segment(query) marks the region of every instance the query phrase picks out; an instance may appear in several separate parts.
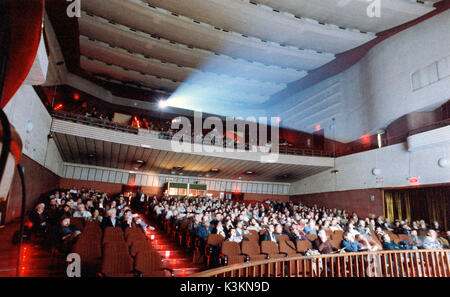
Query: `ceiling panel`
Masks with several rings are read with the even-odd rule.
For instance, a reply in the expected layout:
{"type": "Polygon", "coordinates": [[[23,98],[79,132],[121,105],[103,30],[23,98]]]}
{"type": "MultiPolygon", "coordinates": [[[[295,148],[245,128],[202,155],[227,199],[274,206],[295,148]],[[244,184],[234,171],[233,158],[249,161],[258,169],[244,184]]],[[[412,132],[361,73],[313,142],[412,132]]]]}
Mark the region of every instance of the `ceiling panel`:
{"type": "MultiPolygon", "coordinates": [[[[110,23],[105,19],[84,14],[79,21],[80,34],[106,43],[110,45],[114,46],[170,63],[216,73],[223,74],[234,77],[240,77],[262,81],[267,81],[277,83],[287,83],[297,80],[306,75],[306,72],[297,70],[290,68],[283,68],[272,65],[270,66],[224,55],[180,44],[160,38],[155,38],[148,34],[140,32],[134,32],[125,27],[110,23]]],[[[304,59],[295,63],[302,62],[300,69],[309,70],[317,68],[333,59],[333,57],[320,61],[304,59]]]]}
{"type": "Polygon", "coordinates": [[[255,5],[245,1],[201,0],[166,0],[162,1],[158,0],[143,0],[152,5],[211,25],[219,28],[268,41],[289,45],[305,49],[310,49],[323,52],[338,53],[345,51],[358,46],[374,38],[374,34],[363,33],[357,30],[350,30],[333,25],[320,23],[311,19],[297,18],[293,15],[281,12],[276,12],[260,5],[255,5]]]}
{"type": "Polygon", "coordinates": [[[322,0],[318,1],[304,0],[251,0],[257,3],[266,5],[277,10],[291,13],[297,16],[311,18],[321,22],[329,23],[348,28],[353,28],[367,32],[380,32],[402,24],[412,20],[435,9],[430,5],[425,5],[414,0],[400,0],[378,1],[381,4],[379,17],[369,17],[367,13],[369,5],[376,1],[358,0],[322,0]]]}
{"type": "Polygon", "coordinates": [[[328,53],[322,53],[311,50],[306,50],[291,46],[282,46],[276,43],[270,42],[264,42],[258,39],[250,37],[245,37],[240,34],[218,30],[206,24],[197,23],[190,19],[174,16],[170,12],[144,7],[131,1],[115,0],[99,0],[95,1],[84,1],[81,8],[86,11],[110,20],[117,23],[151,34],[155,34],[178,43],[195,46],[195,47],[251,61],[257,61],[269,65],[275,65],[285,67],[292,67],[301,68],[297,61],[305,59],[316,60],[320,61],[327,60],[335,55],[328,53]],[[128,13],[123,13],[123,11],[128,11],[128,13]]]}

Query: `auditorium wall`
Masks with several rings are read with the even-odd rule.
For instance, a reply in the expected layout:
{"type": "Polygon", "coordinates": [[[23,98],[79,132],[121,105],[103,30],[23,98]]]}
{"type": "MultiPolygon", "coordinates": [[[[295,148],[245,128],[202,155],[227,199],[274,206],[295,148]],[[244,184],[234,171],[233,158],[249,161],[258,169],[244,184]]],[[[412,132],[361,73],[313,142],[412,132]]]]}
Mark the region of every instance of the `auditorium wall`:
{"type": "MultiPolygon", "coordinates": [[[[21,164],[24,168],[24,174],[26,182],[27,199],[26,208],[27,211],[31,210],[37,201],[40,194],[46,193],[58,188],[59,184],[59,177],[62,173],[63,165],[63,161],[53,140],[48,138],[52,119],[38,96],[32,86],[26,85],[22,85],[13,97],[5,107],[4,110],[10,122],[14,127],[20,136],[23,144],[21,160],[21,164]]],[[[8,200],[6,216],[7,223],[20,215],[22,197],[21,196],[21,185],[18,176],[16,172],[13,182],[8,200]]]]}
{"type": "Polygon", "coordinates": [[[122,192],[122,186],[124,185],[119,184],[104,182],[95,181],[81,180],[61,178],[58,186],[62,189],[80,189],[84,187],[89,190],[91,189],[96,190],[107,193],[109,195],[114,195],[122,192]]]}
{"type": "MultiPolygon", "coordinates": [[[[36,204],[42,194],[46,194],[58,189],[60,177],[30,158],[26,155],[22,155],[20,164],[23,166],[25,178],[26,194],[26,209],[31,210],[36,204]]],[[[16,169],[9,194],[6,215],[6,223],[20,216],[22,204],[22,185],[16,169]]]]}
{"type": "Polygon", "coordinates": [[[450,182],[450,167],[444,168],[439,166],[438,162],[440,158],[450,158],[450,137],[448,141],[440,145],[409,152],[406,148],[406,143],[402,143],[364,152],[336,158],[334,170],[338,170],[338,173],[333,173],[329,170],[306,178],[291,184],[290,191],[291,195],[353,190],[377,188],[400,187],[411,186],[409,177],[419,177],[418,184],[420,185],[441,184],[450,182]],[[371,172],[375,168],[381,169],[381,173],[378,177],[371,172]]]}
{"type": "Polygon", "coordinates": [[[355,190],[332,192],[319,193],[299,195],[294,195],[290,197],[290,200],[294,202],[298,202],[308,206],[318,205],[319,207],[323,206],[330,208],[344,209],[349,212],[356,212],[359,216],[364,217],[368,216],[371,214],[378,216],[384,216],[383,191],[380,189],[363,189],[359,190],[355,190]]]}
{"type": "Polygon", "coordinates": [[[63,161],[57,149],[55,142],[51,138],[49,141],[48,137],[50,130],[52,119],[38,96],[32,86],[26,85],[22,85],[13,97],[9,103],[5,106],[4,110],[10,122],[15,128],[20,136],[23,144],[22,153],[39,164],[47,168],[56,174],[61,175],[63,165],[63,161]]]}
{"type": "Polygon", "coordinates": [[[450,183],[450,167],[445,168],[438,166],[439,158],[450,158],[450,137],[448,141],[431,147],[427,147],[411,152],[407,151],[406,142],[373,150],[337,158],[335,168],[306,178],[291,184],[290,191],[292,200],[304,201],[310,204],[315,201],[319,205],[329,207],[348,206],[348,209],[357,209],[365,213],[371,211],[376,214],[382,214],[382,201],[378,198],[382,189],[389,188],[443,184],[450,183]],[[380,169],[382,173],[376,177],[373,173],[374,168],[380,169]],[[418,177],[418,183],[411,183],[410,177],[418,177]],[[374,195],[374,202],[369,198],[374,195]],[[337,170],[337,173],[332,173],[332,170],[337,170]]]}
{"type": "Polygon", "coordinates": [[[450,9],[399,33],[383,41],[371,49],[358,63],[341,73],[288,97],[274,106],[274,110],[283,120],[284,125],[296,129],[307,132],[313,132],[317,124],[325,129],[325,137],[345,143],[360,139],[362,135],[378,133],[379,129],[384,129],[395,120],[409,113],[420,111],[432,111],[450,99],[450,38],[450,9]],[[308,108],[308,114],[302,104],[308,100],[315,103],[316,109],[308,108]],[[310,120],[300,120],[305,116],[310,120]]]}

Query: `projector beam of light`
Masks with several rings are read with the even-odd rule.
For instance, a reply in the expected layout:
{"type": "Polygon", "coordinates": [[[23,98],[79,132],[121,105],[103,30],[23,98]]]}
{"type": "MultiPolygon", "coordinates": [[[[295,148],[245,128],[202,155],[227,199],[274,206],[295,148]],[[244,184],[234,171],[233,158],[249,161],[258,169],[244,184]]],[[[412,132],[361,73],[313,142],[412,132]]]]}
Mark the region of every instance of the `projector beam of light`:
{"type": "Polygon", "coordinates": [[[167,108],[168,104],[168,101],[166,100],[161,100],[158,102],[158,106],[160,109],[164,109],[167,108]]]}

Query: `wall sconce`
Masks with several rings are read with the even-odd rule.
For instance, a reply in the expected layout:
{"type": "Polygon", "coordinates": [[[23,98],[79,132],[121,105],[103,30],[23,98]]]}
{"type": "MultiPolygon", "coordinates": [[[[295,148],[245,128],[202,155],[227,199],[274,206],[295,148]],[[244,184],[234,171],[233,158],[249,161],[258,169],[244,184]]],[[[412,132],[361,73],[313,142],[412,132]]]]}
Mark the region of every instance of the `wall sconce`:
{"type": "Polygon", "coordinates": [[[380,176],[382,174],[382,170],[379,168],[373,168],[372,170],[372,174],[375,176],[380,176]]]}
{"type": "Polygon", "coordinates": [[[438,161],[438,165],[443,168],[445,168],[449,167],[450,163],[448,158],[442,157],[444,158],[440,158],[438,161]]]}
{"type": "Polygon", "coordinates": [[[334,174],[338,174],[339,172],[339,170],[332,170],[331,173],[334,174]]]}

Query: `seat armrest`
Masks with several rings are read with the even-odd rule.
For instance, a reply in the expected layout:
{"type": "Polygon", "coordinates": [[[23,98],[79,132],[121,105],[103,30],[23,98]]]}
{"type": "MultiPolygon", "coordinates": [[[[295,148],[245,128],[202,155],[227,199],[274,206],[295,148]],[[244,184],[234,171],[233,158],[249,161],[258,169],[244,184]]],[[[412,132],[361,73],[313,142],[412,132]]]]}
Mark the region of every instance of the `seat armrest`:
{"type": "Polygon", "coordinates": [[[172,278],[173,276],[174,278],[174,271],[172,269],[164,267],[165,268],[161,268],[164,270],[169,272],[172,278]]]}
{"type": "Polygon", "coordinates": [[[242,253],[242,255],[244,255],[246,257],[245,262],[249,262],[250,260],[250,256],[248,254],[242,253]]]}
{"type": "Polygon", "coordinates": [[[212,254],[212,248],[214,247],[209,244],[208,243],[205,247],[205,253],[208,257],[209,256],[212,254]]]}
{"type": "Polygon", "coordinates": [[[266,255],[266,259],[270,259],[270,254],[262,252],[261,254],[262,254],[266,255]]]}
{"type": "Polygon", "coordinates": [[[134,270],[133,273],[134,273],[136,277],[143,277],[143,273],[142,272],[138,270],[134,270]]]}
{"type": "Polygon", "coordinates": [[[227,265],[228,261],[228,256],[223,254],[221,254],[219,255],[219,259],[222,263],[221,264],[225,265],[223,266],[227,265]]]}
{"type": "Polygon", "coordinates": [[[280,252],[280,254],[284,254],[286,256],[284,257],[288,257],[290,255],[286,252],[280,252]]]}

